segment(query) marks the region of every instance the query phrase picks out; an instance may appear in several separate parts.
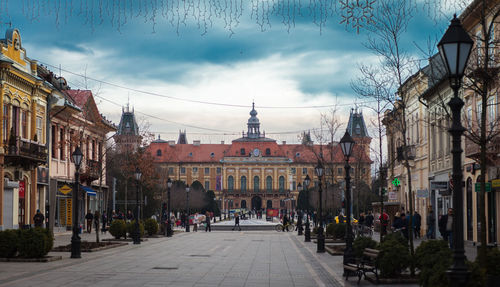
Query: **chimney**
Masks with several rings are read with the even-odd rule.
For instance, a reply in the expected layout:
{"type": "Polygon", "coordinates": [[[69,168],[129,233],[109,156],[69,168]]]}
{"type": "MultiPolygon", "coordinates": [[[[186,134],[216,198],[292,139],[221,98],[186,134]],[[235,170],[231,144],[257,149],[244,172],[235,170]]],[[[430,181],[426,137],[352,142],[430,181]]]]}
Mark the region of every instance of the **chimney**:
{"type": "Polygon", "coordinates": [[[194,140],[193,143],[194,146],[200,146],[200,140],[194,140]]]}
{"type": "Polygon", "coordinates": [[[286,141],[282,141],[282,145],[286,145],[286,141]]]}
{"type": "Polygon", "coordinates": [[[224,144],[224,141],[221,141],[221,144],[224,144]]]}
{"type": "Polygon", "coordinates": [[[169,146],[175,146],[175,140],[169,140],[168,142],[169,146]]]}

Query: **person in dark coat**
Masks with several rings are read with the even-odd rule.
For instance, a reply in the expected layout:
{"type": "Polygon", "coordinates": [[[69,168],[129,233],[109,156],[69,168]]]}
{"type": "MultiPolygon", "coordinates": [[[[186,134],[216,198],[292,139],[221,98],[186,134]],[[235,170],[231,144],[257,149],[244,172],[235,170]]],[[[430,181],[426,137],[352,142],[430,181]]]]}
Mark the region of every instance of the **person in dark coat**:
{"type": "Polygon", "coordinates": [[[107,229],[107,225],[108,221],[106,211],[104,211],[102,215],[102,227],[101,231],[104,235],[106,233],[107,229]]]}
{"type": "Polygon", "coordinates": [[[448,210],[448,214],[441,216],[438,223],[439,229],[440,232],[444,240],[449,242],[450,248],[452,248],[453,244],[452,240],[453,220],[453,210],[454,209],[450,208],[448,210]]]}
{"type": "Polygon", "coordinates": [[[435,227],[435,218],[433,212],[433,210],[430,210],[428,215],[427,216],[427,231],[426,235],[427,239],[434,239],[435,237],[434,229],[435,227]]]}
{"type": "Polygon", "coordinates": [[[414,213],[412,224],[413,223],[415,234],[415,238],[420,238],[421,219],[421,218],[420,214],[416,211],[414,213]]]}
{"type": "Polygon", "coordinates": [[[241,230],[240,223],[240,219],[238,214],[236,214],[235,217],[235,224],[232,230],[234,231],[236,227],[237,225],[239,229],[240,232],[241,230]]]}
{"type": "Polygon", "coordinates": [[[210,219],[210,213],[207,212],[206,215],[206,226],[205,231],[211,232],[210,219]]]}
{"type": "Polygon", "coordinates": [[[365,220],[365,224],[366,226],[371,228],[373,225],[374,217],[371,211],[370,211],[368,215],[366,216],[365,220]]]}
{"type": "Polygon", "coordinates": [[[85,217],[87,224],[87,232],[91,234],[92,224],[94,217],[91,211],[92,210],[88,210],[88,211],[85,217]]]}
{"type": "Polygon", "coordinates": [[[35,227],[42,227],[43,225],[44,220],[44,216],[40,211],[38,208],[37,211],[33,218],[34,223],[35,227]]]}

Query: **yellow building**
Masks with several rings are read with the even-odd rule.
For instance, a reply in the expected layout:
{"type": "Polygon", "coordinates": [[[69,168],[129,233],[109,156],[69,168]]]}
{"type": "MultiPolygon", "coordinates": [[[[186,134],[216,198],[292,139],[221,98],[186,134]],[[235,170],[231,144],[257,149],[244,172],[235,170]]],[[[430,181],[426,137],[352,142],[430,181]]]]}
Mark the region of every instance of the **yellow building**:
{"type": "Polygon", "coordinates": [[[0,90],[2,91],[0,117],[2,121],[2,127],[0,131],[2,142],[0,149],[0,174],[3,179],[0,183],[0,229],[18,228],[24,225],[33,223],[32,219],[37,209],[44,210],[46,193],[43,180],[47,171],[42,168],[38,169],[39,175],[36,168],[47,163],[46,135],[47,99],[53,89],[37,76],[37,63],[27,57],[26,51],[23,47],[20,34],[17,29],[8,29],[4,38],[0,42],[0,90]]]}

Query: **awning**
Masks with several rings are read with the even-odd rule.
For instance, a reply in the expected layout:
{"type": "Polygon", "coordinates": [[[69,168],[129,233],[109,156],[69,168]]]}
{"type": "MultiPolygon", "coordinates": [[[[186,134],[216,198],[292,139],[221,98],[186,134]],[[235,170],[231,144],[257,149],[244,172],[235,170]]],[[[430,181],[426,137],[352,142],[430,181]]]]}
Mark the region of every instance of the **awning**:
{"type": "Polygon", "coordinates": [[[81,185],[83,186],[81,186],[83,190],[87,193],[88,196],[96,196],[96,191],[89,187],[85,186],[81,185]]]}

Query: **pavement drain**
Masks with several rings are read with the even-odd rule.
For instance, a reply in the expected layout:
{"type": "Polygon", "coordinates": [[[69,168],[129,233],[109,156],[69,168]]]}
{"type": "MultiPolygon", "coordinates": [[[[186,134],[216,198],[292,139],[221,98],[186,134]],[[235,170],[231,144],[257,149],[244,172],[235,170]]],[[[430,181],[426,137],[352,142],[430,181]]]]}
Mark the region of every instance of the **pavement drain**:
{"type": "Polygon", "coordinates": [[[252,240],[250,241],[257,242],[263,242],[265,240],[252,240]]]}
{"type": "Polygon", "coordinates": [[[153,267],[152,269],[167,270],[176,270],[179,268],[177,267],[172,267],[160,266],[156,266],[158,267],[153,267]]]}
{"type": "Polygon", "coordinates": [[[209,257],[212,255],[197,254],[193,254],[188,256],[192,257],[209,257]]]}

